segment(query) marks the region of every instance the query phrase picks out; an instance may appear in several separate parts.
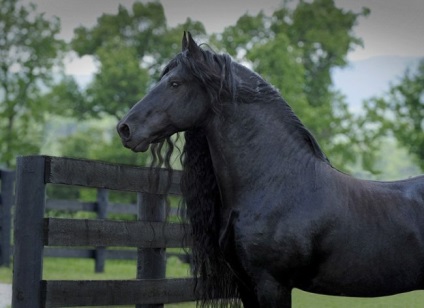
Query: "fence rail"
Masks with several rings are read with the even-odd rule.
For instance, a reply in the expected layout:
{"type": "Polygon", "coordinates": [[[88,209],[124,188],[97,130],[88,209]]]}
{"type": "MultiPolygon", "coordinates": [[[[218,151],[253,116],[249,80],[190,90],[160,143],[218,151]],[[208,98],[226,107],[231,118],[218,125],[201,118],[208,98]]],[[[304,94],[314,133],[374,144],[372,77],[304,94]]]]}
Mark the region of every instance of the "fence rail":
{"type": "Polygon", "coordinates": [[[43,293],[46,294],[45,302],[47,307],[61,307],[84,306],[88,304],[93,306],[116,305],[130,305],[136,303],[145,305],[179,303],[193,301],[196,299],[192,291],[194,287],[193,283],[193,279],[161,279],[127,280],[119,281],[115,280],[97,281],[43,281],[42,284],[43,293]]]}
{"type": "MultiPolygon", "coordinates": [[[[149,180],[149,172],[150,168],[125,165],[112,164],[98,161],[94,161],[44,156],[45,160],[45,167],[49,172],[44,173],[45,183],[72,185],[79,186],[97,188],[106,188],[112,190],[143,193],[147,193],[151,192],[149,180]]],[[[167,178],[168,170],[158,170],[159,174],[159,184],[154,194],[181,194],[179,185],[181,174],[178,172],[173,172],[171,187],[167,190],[167,178]]]]}
{"type": "MultiPolygon", "coordinates": [[[[155,192],[150,190],[148,169],[122,165],[107,164],[102,162],[43,156],[19,157],[17,163],[15,226],[14,225],[15,247],[12,308],[29,307],[58,307],[104,305],[151,305],[160,306],[166,303],[182,302],[195,300],[193,279],[165,279],[165,249],[169,247],[181,247],[184,239],[183,228],[180,224],[165,223],[165,215],[166,171],[158,170],[159,177],[158,188],[155,192]],[[137,248],[137,279],[116,281],[42,281],[42,264],[43,254],[52,246],[128,246],[137,248]],[[50,218],[44,218],[46,204],[45,187],[50,184],[76,185],[97,188],[103,190],[108,189],[139,192],[138,211],[139,221],[112,221],[104,219],[81,220],[50,218]]],[[[180,173],[174,173],[172,180],[170,193],[179,194],[180,173]]],[[[107,252],[100,250],[104,257],[107,252]]],[[[88,207],[93,205],[84,204],[88,207]]]]}
{"type": "MultiPolygon", "coordinates": [[[[110,214],[126,214],[138,216],[140,207],[136,204],[112,203],[108,200],[108,190],[101,188],[97,188],[97,200],[92,202],[83,202],[76,200],[54,199],[46,199],[45,210],[55,210],[71,212],[78,212],[80,211],[96,213],[98,219],[105,219],[110,214]]],[[[14,202],[15,171],[5,170],[0,170],[0,182],[1,186],[0,201],[0,266],[9,267],[11,258],[13,254],[13,246],[11,242],[12,217],[11,213],[14,202]]],[[[45,257],[81,258],[90,258],[95,260],[95,264],[94,268],[97,273],[104,272],[105,264],[105,260],[109,259],[128,260],[135,260],[137,257],[137,251],[133,250],[119,250],[115,249],[111,250],[106,247],[100,247],[92,249],[82,248],[78,248],[72,249],[68,248],[46,247],[44,254],[45,257]]],[[[190,256],[186,253],[167,253],[166,257],[177,257],[183,262],[190,263],[190,256]]],[[[65,172],[75,167],[75,160],[68,160],[65,168],[58,166],[54,167],[60,172],[65,172]]],[[[180,216],[181,213],[175,208],[169,208],[169,216],[180,216]]],[[[180,176],[176,171],[174,178],[175,183],[178,183],[180,176]]],[[[178,194],[179,190],[174,183],[173,194],[178,194]]],[[[106,163],[99,162],[94,163],[103,167],[106,163]]],[[[142,169],[145,173],[146,168],[136,168],[136,170],[142,169]]],[[[63,181],[63,179],[56,179],[56,181],[63,181]]],[[[137,182],[134,179],[129,181],[137,182]]]]}
{"type": "Polygon", "coordinates": [[[165,248],[180,248],[185,247],[183,244],[184,232],[183,225],[175,223],[148,222],[140,221],[126,221],[65,219],[49,218],[44,218],[44,245],[49,246],[107,246],[130,247],[165,248]]]}

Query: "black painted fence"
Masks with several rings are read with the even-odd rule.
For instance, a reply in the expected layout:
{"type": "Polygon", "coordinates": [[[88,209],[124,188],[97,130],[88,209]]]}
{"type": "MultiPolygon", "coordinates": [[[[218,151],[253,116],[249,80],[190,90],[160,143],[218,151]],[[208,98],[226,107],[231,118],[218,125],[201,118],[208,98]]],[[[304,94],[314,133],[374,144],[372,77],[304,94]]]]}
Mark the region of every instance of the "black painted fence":
{"type": "MultiPolygon", "coordinates": [[[[154,194],[150,191],[148,169],[123,165],[110,164],[96,161],[81,160],[43,156],[18,157],[16,176],[16,203],[14,233],[14,270],[12,308],[29,307],[49,307],[137,305],[137,307],[159,307],[165,304],[192,301],[196,299],[194,292],[194,283],[192,278],[178,279],[165,279],[166,255],[166,248],[183,247],[184,228],[181,224],[165,222],[166,171],[160,170],[160,182],[154,194]],[[111,246],[136,247],[138,251],[136,275],[135,280],[82,281],[47,281],[42,279],[42,265],[44,249],[50,246],[63,246],[76,247],[85,246],[102,247],[111,246]],[[138,207],[139,221],[115,221],[104,219],[71,219],[45,218],[46,199],[45,188],[50,183],[55,184],[74,185],[103,189],[137,192],[139,197],[138,207]]],[[[173,177],[169,193],[179,195],[180,174],[176,172],[173,177]]]]}
{"type": "MultiPolygon", "coordinates": [[[[143,199],[138,200],[140,204],[119,204],[109,202],[109,190],[100,188],[97,191],[97,200],[94,202],[81,202],[73,200],[46,199],[46,210],[61,210],[75,212],[81,211],[88,212],[92,212],[96,213],[98,219],[106,219],[109,214],[127,214],[139,216],[139,206],[143,206],[141,203],[143,199]]],[[[107,247],[97,247],[92,249],[82,248],[69,248],[45,247],[44,252],[44,257],[85,258],[90,258],[95,260],[95,272],[100,273],[104,272],[105,264],[106,259],[137,260],[137,249],[107,249],[107,247]]],[[[187,253],[166,252],[166,257],[177,257],[183,262],[190,263],[190,255],[187,253]]],[[[180,214],[176,208],[169,209],[169,215],[174,216],[179,216],[180,214]]]]}
{"type": "MultiPolygon", "coordinates": [[[[125,204],[111,203],[108,198],[109,194],[109,190],[98,187],[96,201],[92,202],[82,202],[75,200],[46,199],[45,206],[45,210],[57,210],[69,212],[77,212],[82,211],[95,213],[98,219],[106,219],[109,214],[128,214],[138,216],[139,212],[138,208],[138,204],[125,204]]],[[[0,170],[0,183],[1,187],[0,194],[0,266],[9,267],[11,258],[13,254],[13,246],[11,242],[12,216],[11,214],[14,203],[14,192],[15,172],[7,170],[0,170]]],[[[59,248],[57,247],[45,247],[44,252],[44,257],[75,258],[87,258],[94,259],[94,269],[96,273],[100,273],[104,272],[105,264],[105,259],[133,260],[137,259],[137,249],[107,249],[107,247],[86,248],[70,247],[59,248]]],[[[190,255],[186,253],[167,252],[166,257],[176,256],[183,262],[190,263],[190,255]]],[[[180,216],[180,213],[174,207],[169,210],[169,216],[180,216]]]]}
{"type": "Polygon", "coordinates": [[[11,241],[12,219],[12,209],[14,202],[14,192],[15,172],[8,170],[0,170],[0,236],[0,266],[10,267],[10,257],[12,252],[11,241]]]}

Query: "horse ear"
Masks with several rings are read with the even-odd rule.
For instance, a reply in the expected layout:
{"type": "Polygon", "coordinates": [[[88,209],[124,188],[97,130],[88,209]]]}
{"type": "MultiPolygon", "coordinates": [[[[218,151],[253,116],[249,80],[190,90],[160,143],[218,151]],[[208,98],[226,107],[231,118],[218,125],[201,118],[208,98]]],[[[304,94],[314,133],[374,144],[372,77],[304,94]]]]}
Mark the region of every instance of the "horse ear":
{"type": "Polygon", "coordinates": [[[182,41],[182,51],[183,53],[186,49],[187,51],[188,45],[187,34],[186,30],[185,32],[184,30],[182,41]]]}
{"type": "Polygon", "coordinates": [[[187,31],[188,32],[184,31],[184,33],[182,43],[182,51],[186,51],[187,50],[192,57],[197,59],[201,59],[202,57],[202,52],[200,48],[193,39],[191,33],[187,31]]]}

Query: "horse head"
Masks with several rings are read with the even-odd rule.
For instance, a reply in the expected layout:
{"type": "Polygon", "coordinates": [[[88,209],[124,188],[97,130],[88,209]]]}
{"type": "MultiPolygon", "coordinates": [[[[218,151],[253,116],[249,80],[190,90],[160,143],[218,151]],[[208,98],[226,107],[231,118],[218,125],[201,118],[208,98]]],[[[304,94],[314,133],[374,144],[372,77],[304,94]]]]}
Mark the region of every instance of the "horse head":
{"type": "Polygon", "coordinates": [[[129,148],[136,152],[142,152],[146,151],[151,143],[156,143],[177,132],[186,130],[201,125],[206,118],[210,109],[208,93],[205,89],[204,80],[199,79],[192,71],[197,69],[204,60],[204,52],[195,42],[190,33],[184,33],[182,44],[182,52],[169,62],[163,72],[159,81],[144,98],[134,105],[128,113],[117,125],[117,130],[125,147],[129,148]]]}

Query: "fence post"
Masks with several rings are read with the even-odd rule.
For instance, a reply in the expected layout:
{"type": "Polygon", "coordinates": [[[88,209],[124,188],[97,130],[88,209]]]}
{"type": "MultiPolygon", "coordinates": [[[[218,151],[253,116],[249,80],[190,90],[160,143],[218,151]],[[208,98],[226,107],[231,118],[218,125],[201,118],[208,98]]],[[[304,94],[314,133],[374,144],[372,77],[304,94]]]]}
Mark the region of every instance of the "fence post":
{"type": "Polygon", "coordinates": [[[43,257],[43,223],[45,200],[45,177],[44,179],[45,158],[40,156],[34,156],[30,157],[17,157],[16,186],[16,203],[15,212],[14,235],[15,242],[14,249],[14,266],[12,302],[12,308],[40,307],[41,303],[42,255],[43,257]]]}
{"type": "Polygon", "coordinates": [[[12,226],[11,211],[14,201],[14,181],[15,175],[14,171],[10,171],[0,170],[1,185],[0,198],[0,266],[10,267],[11,247],[11,230],[12,226]]]}
{"type": "MultiPolygon", "coordinates": [[[[156,279],[165,278],[166,270],[166,252],[164,248],[138,248],[137,267],[137,279],[156,279]]],[[[138,193],[138,212],[139,220],[151,222],[163,222],[166,218],[166,196],[153,194],[143,193],[144,194],[138,193]]],[[[136,308],[144,308],[163,307],[163,304],[157,304],[153,305],[136,305],[136,308]]]]}
{"type": "MultiPolygon", "coordinates": [[[[97,192],[97,218],[100,219],[105,219],[107,218],[108,196],[108,190],[104,189],[98,189],[97,192]]],[[[96,247],[95,254],[95,272],[98,273],[103,273],[104,271],[106,255],[106,248],[104,247],[96,247]]]]}

